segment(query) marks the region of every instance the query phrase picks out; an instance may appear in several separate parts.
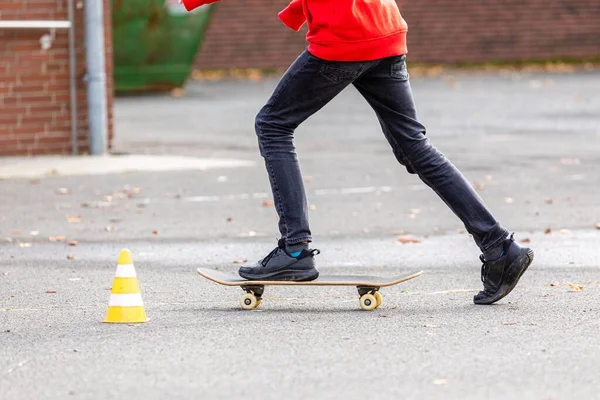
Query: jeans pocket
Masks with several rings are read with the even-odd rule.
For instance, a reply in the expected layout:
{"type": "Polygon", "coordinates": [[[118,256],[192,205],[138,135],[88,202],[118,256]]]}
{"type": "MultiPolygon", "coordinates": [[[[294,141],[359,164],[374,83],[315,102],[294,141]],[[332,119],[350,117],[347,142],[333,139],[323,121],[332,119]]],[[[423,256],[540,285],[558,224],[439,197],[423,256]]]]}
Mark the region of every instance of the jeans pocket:
{"type": "Polygon", "coordinates": [[[358,72],[354,69],[349,69],[341,63],[328,63],[322,65],[320,69],[320,74],[324,77],[331,81],[336,83],[341,82],[354,80],[358,76],[358,72]]]}
{"type": "Polygon", "coordinates": [[[391,77],[403,81],[409,80],[409,75],[406,63],[406,55],[401,55],[403,56],[396,57],[392,60],[390,72],[391,77]]]}

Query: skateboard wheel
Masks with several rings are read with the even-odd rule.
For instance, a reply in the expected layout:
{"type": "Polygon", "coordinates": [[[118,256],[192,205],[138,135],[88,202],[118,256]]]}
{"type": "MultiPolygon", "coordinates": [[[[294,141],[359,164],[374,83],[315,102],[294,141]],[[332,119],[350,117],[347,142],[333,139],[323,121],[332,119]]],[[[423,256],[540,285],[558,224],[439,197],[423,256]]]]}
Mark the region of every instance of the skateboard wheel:
{"type": "Polygon", "coordinates": [[[360,298],[360,306],[363,310],[368,311],[374,310],[377,306],[378,305],[376,297],[372,294],[368,293],[363,295],[360,298]]]}
{"type": "Polygon", "coordinates": [[[381,305],[383,301],[383,297],[380,292],[376,291],[374,294],[375,297],[377,302],[376,308],[377,308],[381,305]]]}
{"type": "Polygon", "coordinates": [[[259,303],[258,299],[254,295],[250,293],[246,293],[241,297],[240,302],[241,308],[245,310],[251,310],[257,307],[259,303]]]}

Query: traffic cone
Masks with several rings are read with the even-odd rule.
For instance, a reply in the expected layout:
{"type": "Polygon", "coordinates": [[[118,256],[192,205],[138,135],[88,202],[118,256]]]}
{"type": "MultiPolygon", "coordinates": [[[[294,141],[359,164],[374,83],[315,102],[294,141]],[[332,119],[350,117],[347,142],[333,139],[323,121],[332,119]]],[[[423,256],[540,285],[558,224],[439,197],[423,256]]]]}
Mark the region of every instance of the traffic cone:
{"type": "Polygon", "coordinates": [[[146,322],[147,320],[139,285],[132,259],[131,252],[124,248],[120,253],[117,268],[110,295],[108,309],[106,314],[105,323],[139,323],[146,322]]]}

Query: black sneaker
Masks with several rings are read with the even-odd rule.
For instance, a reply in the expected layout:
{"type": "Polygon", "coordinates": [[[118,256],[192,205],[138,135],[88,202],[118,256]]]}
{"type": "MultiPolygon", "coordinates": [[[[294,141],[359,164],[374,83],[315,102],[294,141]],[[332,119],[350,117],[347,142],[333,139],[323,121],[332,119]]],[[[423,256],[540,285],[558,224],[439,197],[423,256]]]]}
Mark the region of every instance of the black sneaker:
{"type": "Polygon", "coordinates": [[[487,262],[481,254],[480,258],[483,263],[481,271],[481,279],[484,285],[484,290],[474,296],[474,304],[488,305],[496,302],[510,293],[517,284],[521,277],[533,260],[534,256],[534,252],[529,248],[525,248],[516,243],[512,236],[504,241],[502,256],[495,260],[487,262]]]}
{"type": "Polygon", "coordinates": [[[280,239],[278,243],[278,247],[272,251],[263,259],[251,266],[242,266],[239,270],[239,275],[244,278],[249,280],[292,281],[310,281],[315,279],[319,276],[319,272],[315,268],[314,256],[321,252],[315,249],[313,250],[304,249],[298,254],[294,253],[294,257],[286,251],[284,240],[280,239]]]}

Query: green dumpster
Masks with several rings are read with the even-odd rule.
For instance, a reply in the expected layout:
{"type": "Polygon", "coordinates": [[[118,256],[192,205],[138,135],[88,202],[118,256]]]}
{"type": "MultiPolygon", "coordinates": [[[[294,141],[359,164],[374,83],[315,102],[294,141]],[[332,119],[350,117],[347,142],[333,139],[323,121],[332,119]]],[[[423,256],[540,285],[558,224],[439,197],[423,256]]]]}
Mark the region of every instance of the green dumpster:
{"type": "Polygon", "coordinates": [[[112,0],[113,47],[115,91],[124,92],[173,89],[183,85],[191,72],[195,57],[202,42],[213,5],[205,5],[189,13],[177,0],[112,0]]]}

